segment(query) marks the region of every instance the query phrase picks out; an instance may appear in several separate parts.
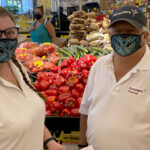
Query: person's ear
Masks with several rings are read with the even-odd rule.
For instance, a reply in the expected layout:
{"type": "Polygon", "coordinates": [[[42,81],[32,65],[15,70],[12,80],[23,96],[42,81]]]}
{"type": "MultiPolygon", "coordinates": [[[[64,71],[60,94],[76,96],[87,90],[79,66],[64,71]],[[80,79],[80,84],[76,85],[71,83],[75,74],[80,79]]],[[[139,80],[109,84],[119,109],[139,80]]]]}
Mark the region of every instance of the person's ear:
{"type": "Polygon", "coordinates": [[[110,30],[108,33],[109,35],[110,40],[112,35],[111,33],[110,30]]]}
{"type": "Polygon", "coordinates": [[[147,44],[149,36],[149,32],[145,32],[143,35],[143,43],[146,44],[147,44]]]}

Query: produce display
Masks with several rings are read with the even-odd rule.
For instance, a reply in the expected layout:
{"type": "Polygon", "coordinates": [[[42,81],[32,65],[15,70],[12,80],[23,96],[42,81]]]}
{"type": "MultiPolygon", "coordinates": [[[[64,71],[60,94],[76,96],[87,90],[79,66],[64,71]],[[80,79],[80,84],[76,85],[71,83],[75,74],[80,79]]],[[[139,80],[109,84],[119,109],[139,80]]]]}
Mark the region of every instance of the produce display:
{"type": "Polygon", "coordinates": [[[81,11],[72,12],[74,13],[67,18],[69,19],[71,23],[70,24],[70,38],[68,43],[70,44],[68,45],[82,45],[86,47],[90,46],[89,42],[87,41],[86,40],[86,36],[89,31],[99,28],[98,26],[99,25],[95,23],[96,19],[95,20],[96,16],[94,12],[88,13],[84,12],[86,11],[81,10],[81,11]]]}
{"type": "Polygon", "coordinates": [[[37,91],[41,93],[45,97],[46,101],[45,103],[46,107],[46,116],[66,116],[79,117],[79,109],[83,94],[87,82],[89,71],[91,67],[99,57],[109,54],[112,51],[105,49],[105,50],[101,48],[97,47],[86,47],[77,45],[73,45],[69,47],[59,48],[55,45],[50,43],[45,43],[38,45],[32,42],[25,42],[18,47],[15,52],[17,59],[19,59],[25,67],[31,78],[33,84],[37,91]]]}
{"type": "Polygon", "coordinates": [[[90,54],[98,58],[99,57],[100,57],[108,54],[112,51],[108,49],[103,49],[99,47],[86,47],[77,45],[73,45],[69,47],[63,47],[65,48],[58,49],[58,51],[62,58],[73,56],[77,61],[80,57],[84,57],[86,54],[90,54]]]}
{"type": "Polygon", "coordinates": [[[56,66],[55,70],[51,70],[51,72],[39,72],[37,75],[37,79],[35,83],[34,84],[35,88],[42,93],[45,97],[47,99],[46,104],[47,115],[50,116],[79,116],[79,109],[83,94],[85,86],[87,82],[89,71],[91,67],[97,59],[97,58],[92,55],[88,54],[83,57],[79,59],[76,61],[72,56],[67,58],[68,59],[63,60],[60,66],[56,66]]]}
{"type": "Polygon", "coordinates": [[[58,61],[58,60],[60,57],[56,50],[56,46],[52,44],[48,43],[40,44],[41,45],[36,45],[32,42],[26,42],[22,44],[21,44],[19,48],[16,49],[15,54],[18,60],[20,60],[22,62],[26,69],[29,74],[38,73],[36,72],[42,71],[49,70],[56,65],[57,65],[58,61]]]}
{"type": "Polygon", "coordinates": [[[74,13],[67,18],[71,21],[70,26],[70,34],[68,44],[69,46],[74,45],[81,45],[87,47],[100,47],[103,49],[107,49],[112,50],[110,43],[109,35],[108,33],[109,21],[110,23],[109,19],[104,17],[104,20],[101,22],[96,21],[96,15],[94,12],[86,13],[86,12],[82,10],[80,11],[72,12],[74,13]]]}

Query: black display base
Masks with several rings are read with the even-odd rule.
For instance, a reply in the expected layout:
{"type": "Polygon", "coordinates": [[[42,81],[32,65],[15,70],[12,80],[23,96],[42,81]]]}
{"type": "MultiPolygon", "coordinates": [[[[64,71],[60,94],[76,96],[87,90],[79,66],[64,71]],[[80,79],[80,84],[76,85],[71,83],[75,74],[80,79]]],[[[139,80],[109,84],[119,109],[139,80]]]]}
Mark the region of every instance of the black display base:
{"type": "Polygon", "coordinates": [[[77,143],[79,139],[79,130],[80,118],[78,117],[46,117],[45,122],[46,127],[51,131],[52,136],[54,136],[57,140],[59,143],[63,143],[68,141],[70,142],[71,141],[75,141],[73,142],[77,143]],[[75,136],[73,136],[73,133],[76,132],[75,136]]]}

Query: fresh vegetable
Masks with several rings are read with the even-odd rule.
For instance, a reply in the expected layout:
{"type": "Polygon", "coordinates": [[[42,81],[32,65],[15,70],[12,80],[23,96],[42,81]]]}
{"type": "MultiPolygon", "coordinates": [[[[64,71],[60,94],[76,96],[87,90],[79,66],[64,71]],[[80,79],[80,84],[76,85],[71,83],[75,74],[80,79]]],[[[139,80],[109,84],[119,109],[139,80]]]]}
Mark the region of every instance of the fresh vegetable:
{"type": "Polygon", "coordinates": [[[49,88],[50,84],[47,80],[41,80],[39,83],[39,88],[41,91],[45,91],[49,88]]]}
{"type": "Polygon", "coordinates": [[[61,88],[60,86],[58,90],[59,94],[65,93],[69,93],[70,89],[70,87],[68,86],[61,86],[61,88]]]}
{"type": "Polygon", "coordinates": [[[62,116],[67,116],[65,117],[70,116],[71,116],[71,113],[69,109],[66,108],[62,110],[61,115],[62,116]]]}
{"type": "Polygon", "coordinates": [[[79,109],[80,108],[73,108],[75,109],[71,109],[71,114],[72,116],[79,117],[80,116],[79,109]]]}
{"type": "Polygon", "coordinates": [[[73,75],[67,79],[69,80],[67,81],[74,83],[74,84],[78,83],[78,78],[73,75]]]}
{"type": "Polygon", "coordinates": [[[70,93],[63,93],[58,96],[58,101],[63,102],[65,102],[66,99],[72,96],[71,95],[70,93]]]}
{"type": "Polygon", "coordinates": [[[61,102],[55,101],[53,101],[50,105],[50,109],[52,113],[52,115],[55,115],[61,113],[64,108],[64,106],[61,102]]]}
{"type": "Polygon", "coordinates": [[[65,107],[69,109],[77,108],[76,107],[77,103],[76,99],[72,98],[74,97],[70,97],[66,99],[65,102],[65,107]]]}
{"type": "Polygon", "coordinates": [[[47,95],[50,96],[57,96],[58,94],[57,90],[53,89],[48,89],[46,92],[47,95]]]}
{"type": "Polygon", "coordinates": [[[77,98],[81,95],[80,94],[76,89],[72,89],[71,93],[72,97],[77,98]]]}

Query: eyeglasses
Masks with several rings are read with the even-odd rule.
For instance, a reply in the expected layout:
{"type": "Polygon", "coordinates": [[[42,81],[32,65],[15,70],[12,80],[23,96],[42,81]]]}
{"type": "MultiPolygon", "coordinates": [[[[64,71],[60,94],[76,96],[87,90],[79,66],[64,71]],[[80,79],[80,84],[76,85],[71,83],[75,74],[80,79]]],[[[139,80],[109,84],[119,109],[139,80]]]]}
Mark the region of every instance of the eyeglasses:
{"type": "Polygon", "coordinates": [[[17,36],[19,32],[19,28],[17,27],[13,27],[9,28],[5,30],[0,30],[0,39],[2,37],[2,33],[4,33],[6,37],[10,39],[14,39],[18,37],[17,36]]]}

